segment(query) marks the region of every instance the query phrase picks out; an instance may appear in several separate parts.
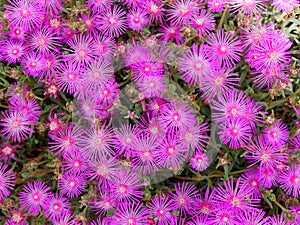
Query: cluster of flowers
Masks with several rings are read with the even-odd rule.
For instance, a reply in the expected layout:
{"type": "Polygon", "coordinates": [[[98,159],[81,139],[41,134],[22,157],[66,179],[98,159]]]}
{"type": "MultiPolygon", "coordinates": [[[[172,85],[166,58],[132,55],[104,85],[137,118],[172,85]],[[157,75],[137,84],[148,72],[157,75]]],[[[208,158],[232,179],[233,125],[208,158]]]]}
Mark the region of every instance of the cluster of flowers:
{"type": "MultiPolygon", "coordinates": [[[[44,181],[28,182],[19,194],[21,208],[13,209],[5,225],[26,225],[27,217],[41,214],[54,224],[81,224],[80,217],[73,215],[69,199],[78,198],[88,191],[92,192],[90,202],[83,203],[99,216],[99,220],[91,221],[90,225],[100,224],[133,225],[143,224],[176,225],[236,225],[241,224],[292,225],[300,223],[300,206],[291,206],[292,220],[288,220],[282,215],[267,216],[261,208],[262,190],[280,186],[285,193],[297,199],[300,195],[300,165],[291,160],[300,147],[300,135],[289,138],[288,126],[278,120],[265,128],[264,121],[264,105],[257,102],[238,89],[241,79],[235,70],[236,64],[244,58],[251,71],[253,82],[260,89],[270,89],[275,85],[283,85],[290,82],[286,74],[290,61],[292,43],[281,30],[276,29],[274,24],[263,24],[260,19],[264,11],[269,7],[288,13],[298,6],[299,1],[233,0],[228,1],[218,0],[205,1],[187,0],[177,0],[166,3],[160,0],[127,0],[116,2],[109,0],[90,0],[66,13],[64,7],[67,2],[59,0],[34,1],[30,0],[8,0],[3,17],[6,22],[1,24],[0,60],[19,65],[26,74],[45,85],[45,94],[60,104],[60,94],[76,100],[76,107],[69,110],[81,120],[72,122],[62,119],[59,112],[51,111],[48,118],[49,149],[62,163],[62,172],[54,192],[44,181]],[[249,169],[236,179],[230,178],[212,190],[208,187],[204,194],[194,185],[186,182],[175,183],[173,190],[154,196],[145,204],[145,189],[149,187],[152,181],[149,177],[162,169],[178,171],[188,162],[194,173],[205,171],[212,161],[204,149],[208,143],[209,123],[200,123],[196,112],[192,106],[178,97],[170,96],[169,85],[170,77],[174,76],[178,69],[184,85],[199,91],[204,102],[211,103],[211,122],[219,124],[218,134],[222,144],[233,150],[244,150],[249,169]],[[136,89],[128,92],[138,92],[138,103],[144,112],[138,116],[133,109],[129,114],[130,122],[115,128],[112,122],[113,107],[120,107],[120,86],[117,68],[121,66],[128,78],[136,89]],[[216,22],[213,14],[227,10],[236,17],[239,11],[258,22],[241,28],[238,36],[232,30],[218,29],[215,33],[216,22]],[[196,40],[188,50],[185,45],[193,34],[196,40]],[[157,34],[146,36],[146,29],[152,29],[157,34]],[[73,21],[77,27],[73,29],[73,21]]],[[[41,114],[41,108],[35,95],[28,85],[20,82],[12,85],[8,92],[8,109],[2,112],[0,133],[6,140],[0,149],[2,162],[0,166],[0,201],[9,196],[16,182],[16,176],[9,166],[8,159],[18,160],[15,155],[17,147],[10,142],[22,143],[32,135],[41,114]]]]}

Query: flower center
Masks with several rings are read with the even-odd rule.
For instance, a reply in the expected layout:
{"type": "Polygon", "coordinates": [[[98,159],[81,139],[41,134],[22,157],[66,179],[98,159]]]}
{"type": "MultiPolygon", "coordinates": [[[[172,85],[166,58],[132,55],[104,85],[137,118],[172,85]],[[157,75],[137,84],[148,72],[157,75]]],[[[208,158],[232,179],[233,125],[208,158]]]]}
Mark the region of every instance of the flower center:
{"type": "Polygon", "coordinates": [[[12,51],[13,55],[18,55],[19,51],[18,49],[13,49],[12,51]]]}
{"type": "Polygon", "coordinates": [[[69,182],[70,187],[75,187],[76,185],[76,181],[72,180],[69,182]]]}
{"type": "Polygon", "coordinates": [[[74,73],[70,73],[68,74],[68,78],[70,81],[74,81],[76,78],[75,74],[74,73]]]}
{"type": "Polygon", "coordinates": [[[80,59],[81,57],[81,59],[85,58],[87,54],[86,50],[82,49],[78,51],[78,55],[80,59]]]}
{"type": "Polygon", "coordinates": [[[151,13],[154,14],[158,13],[158,6],[154,5],[151,5],[150,10],[151,13]]]}
{"type": "Polygon", "coordinates": [[[140,18],[136,17],[135,17],[133,21],[135,22],[133,23],[139,23],[140,22],[140,18]]]}
{"type": "Polygon", "coordinates": [[[175,122],[176,120],[176,122],[180,121],[181,117],[179,113],[174,113],[172,117],[175,122]]]}
{"type": "Polygon", "coordinates": [[[21,125],[20,121],[16,119],[17,120],[13,120],[12,123],[12,127],[15,128],[19,128],[21,125]]]}
{"type": "Polygon", "coordinates": [[[109,20],[108,20],[111,25],[115,25],[117,22],[117,18],[115,17],[110,17],[109,20]]]}

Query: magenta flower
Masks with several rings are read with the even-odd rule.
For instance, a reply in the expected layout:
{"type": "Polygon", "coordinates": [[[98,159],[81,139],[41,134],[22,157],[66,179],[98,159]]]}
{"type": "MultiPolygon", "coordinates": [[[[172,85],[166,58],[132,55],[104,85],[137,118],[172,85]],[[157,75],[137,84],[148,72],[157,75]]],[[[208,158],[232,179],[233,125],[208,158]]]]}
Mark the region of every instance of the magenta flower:
{"type": "Polygon", "coordinates": [[[187,214],[191,214],[192,211],[193,203],[198,196],[199,198],[199,193],[196,187],[196,186],[193,185],[186,182],[182,182],[184,183],[178,183],[174,184],[175,189],[175,193],[169,191],[168,194],[173,201],[173,207],[181,212],[181,214],[186,216],[187,214]]]}
{"type": "Polygon", "coordinates": [[[111,6],[113,7],[107,7],[104,12],[103,12],[99,18],[99,28],[102,32],[106,33],[110,36],[118,37],[124,33],[125,33],[127,27],[126,23],[126,19],[125,15],[126,13],[121,7],[115,6],[111,6]]]}
{"type": "Polygon", "coordinates": [[[107,125],[103,124],[100,128],[95,125],[89,129],[86,133],[86,136],[83,137],[81,141],[84,147],[83,148],[83,153],[90,159],[96,160],[102,158],[103,154],[114,155],[113,146],[113,142],[115,138],[114,135],[113,130],[109,127],[107,125]]]}
{"type": "Polygon", "coordinates": [[[259,197],[260,199],[261,195],[260,188],[262,187],[262,183],[259,170],[258,168],[254,169],[251,169],[241,174],[240,181],[241,181],[241,185],[245,186],[246,189],[252,189],[252,195],[255,197],[259,197]]]}
{"type": "Polygon", "coordinates": [[[189,159],[189,163],[192,169],[193,169],[199,172],[200,171],[204,171],[210,164],[210,160],[206,153],[201,151],[202,150],[196,150],[193,156],[189,159]]]}
{"type": "Polygon", "coordinates": [[[71,124],[67,124],[65,128],[61,130],[56,134],[49,134],[50,138],[54,141],[49,142],[50,146],[49,147],[50,151],[58,151],[54,154],[56,155],[63,155],[63,156],[68,153],[70,153],[76,150],[77,149],[81,149],[82,147],[80,140],[82,140],[84,133],[84,132],[79,125],[74,125],[70,123],[71,124]]]}
{"type": "Polygon", "coordinates": [[[124,201],[133,202],[137,202],[143,197],[141,189],[143,186],[141,185],[142,181],[140,175],[135,170],[131,170],[125,171],[127,170],[121,170],[116,174],[115,178],[111,183],[111,187],[110,185],[109,189],[112,193],[114,198],[119,202],[124,201]]]}
{"type": "Polygon", "coordinates": [[[182,58],[179,58],[178,64],[179,68],[179,71],[184,73],[182,76],[183,80],[189,83],[194,86],[201,83],[202,80],[205,75],[209,75],[210,73],[211,63],[209,59],[209,50],[206,46],[202,45],[201,45],[199,49],[198,46],[194,44],[191,49],[190,49],[184,54],[182,58]]]}
{"type": "Polygon", "coordinates": [[[240,223],[246,225],[254,225],[252,224],[259,225],[269,225],[269,217],[265,218],[264,219],[265,213],[263,210],[260,210],[256,212],[255,211],[249,212],[251,211],[246,211],[241,214],[239,214],[237,215],[237,219],[239,222],[240,223]]]}
{"type": "Polygon", "coordinates": [[[296,222],[300,223],[300,206],[290,206],[290,209],[293,214],[295,217],[296,222]]]}
{"type": "Polygon", "coordinates": [[[33,125],[37,122],[28,116],[30,115],[24,114],[19,113],[21,112],[15,111],[7,111],[7,110],[2,112],[3,117],[0,121],[0,125],[3,127],[0,131],[0,133],[8,139],[10,139],[10,138],[15,142],[20,142],[23,140],[27,139],[29,135],[31,135],[34,131],[29,126],[33,125]]]}
{"type": "Polygon", "coordinates": [[[55,35],[52,31],[47,28],[43,27],[43,28],[33,32],[28,39],[28,43],[30,51],[31,50],[35,50],[38,52],[42,53],[43,55],[53,53],[58,51],[58,47],[60,47],[60,38],[55,35]]]}
{"type": "Polygon", "coordinates": [[[171,23],[176,24],[184,24],[188,23],[188,21],[195,12],[197,8],[195,5],[197,3],[193,0],[177,0],[167,5],[171,8],[167,10],[166,9],[167,16],[171,23]]]}
{"type": "Polygon", "coordinates": [[[165,80],[163,77],[157,76],[148,76],[150,77],[146,77],[143,79],[139,79],[136,83],[139,91],[144,94],[145,97],[148,98],[160,97],[165,90],[165,80]]]}
{"type": "Polygon", "coordinates": [[[110,211],[115,209],[116,207],[117,202],[115,198],[114,197],[113,193],[111,193],[108,189],[107,192],[100,191],[99,198],[95,198],[91,200],[91,208],[97,215],[104,216],[110,211]]]}
{"type": "Polygon", "coordinates": [[[10,24],[10,29],[7,33],[11,40],[12,39],[18,41],[24,41],[26,34],[26,33],[25,29],[21,26],[14,26],[10,24]]]}
{"type": "Polygon", "coordinates": [[[228,119],[221,124],[219,128],[221,129],[218,133],[223,144],[228,144],[229,148],[238,149],[241,147],[245,146],[248,142],[252,135],[252,131],[247,121],[246,121],[242,118],[235,118],[231,119],[228,119]]]}
{"type": "Polygon", "coordinates": [[[81,17],[82,22],[85,26],[86,30],[86,35],[90,35],[97,36],[98,32],[99,34],[98,27],[98,14],[92,14],[92,15],[88,13],[89,14],[82,14],[81,17]]]}
{"type": "Polygon", "coordinates": [[[232,34],[223,30],[217,30],[215,35],[213,33],[208,36],[209,40],[207,41],[208,45],[208,48],[210,55],[209,55],[211,60],[216,60],[218,63],[230,68],[234,66],[236,62],[240,60],[242,53],[243,50],[240,45],[241,45],[240,42],[237,37],[236,37],[232,34]]]}
{"type": "Polygon", "coordinates": [[[86,0],[87,7],[91,9],[93,13],[98,13],[102,12],[105,8],[110,7],[110,6],[113,2],[113,0],[86,0]]]}
{"type": "Polygon", "coordinates": [[[87,174],[87,177],[88,175],[90,181],[96,180],[95,181],[97,182],[98,186],[99,187],[103,186],[104,187],[108,187],[109,183],[110,182],[114,180],[117,175],[118,170],[120,166],[120,164],[114,157],[110,157],[104,154],[103,156],[102,156],[98,159],[90,160],[89,163],[90,168],[87,174]]]}
{"type": "Polygon", "coordinates": [[[48,203],[48,199],[50,196],[49,190],[51,189],[43,182],[41,181],[36,181],[32,183],[28,182],[27,186],[23,186],[23,190],[19,195],[21,208],[35,215],[37,215],[43,208],[43,210],[47,209],[48,203]]]}
{"type": "Polygon", "coordinates": [[[249,164],[248,168],[251,167],[257,163],[260,163],[260,167],[262,167],[266,166],[273,167],[274,169],[281,163],[286,163],[288,158],[288,154],[284,152],[284,147],[283,149],[281,145],[276,145],[271,143],[263,136],[258,136],[258,138],[255,138],[253,142],[252,139],[249,144],[245,146],[245,150],[250,153],[252,154],[250,155],[245,155],[245,158],[249,161],[250,165],[249,164]]]}
{"type": "Polygon", "coordinates": [[[21,57],[25,54],[26,50],[26,48],[22,42],[11,40],[5,40],[0,47],[0,49],[5,60],[10,63],[14,63],[19,62],[21,57]]]}
{"type": "Polygon", "coordinates": [[[169,40],[170,42],[174,42],[178,45],[182,44],[184,40],[184,39],[181,35],[181,30],[180,32],[181,27],[180,26],[171,24],[172,25],[163,24],[165,25],[161,25],[161,29],[159,30],[161,34],[161,36],[159,37],[163,44],[166,44],[169,40]]]}
{"type": "Polygon", "coordinates": [[[285,145],[289,138],[289,131],[287,125],[283,123],[280,121],[278,121],[270,127],[267,127],[261,131],[266,134],[264,134],[265,140],[272,144],[274,144],[278,146],[282,146],[285,145]]]}
{"type": "Polygon", "coordinates": [[[141,2],[142,6],[147,13],[148,15],[149,13],[150,17],[149,23],[153,23],[158,24],[158,22],[162,21],[164,16],[163,13],[166,10],[162,7],[164,6],[161,0],[146,0],[141,2]]]}
{"type": "Polygon", "coordinates": [[[148,23],[148,20],[147,15],[145,11],[138,8],[136,8],[129,11],[129,15],[128,13],[127,16],[128,27],[133,30],[136,31],[140,32],[148,23]]]}
{"type": "Polygon", "coordinates": [[[242,12],[243,14],[248,15],[254,14],[255,15],[259,15],[267,9],[267,6],[264,4],[265,0],[253,0],[249,1],[241,0],[230,0],[230,4],[232,4],[232,6],[230,6],[230,8],[233,13],[237,13],[237,14],[242,12]]]}
{"type": "Polygon", "coordinates": [[[79,222],[78,224],[74,218],[75,217],[68,212],[65,212],[62,216],[56,219],[55,219],[52,221],[53,225],[80,225],[79,222]]]}
{"type": "Polygon", "coordinates": [[[200,195],[200,196],[201,197],[197,196],[197,199],[193,201],[193,206],[191,209],[194,211],[190,214],[194,216],[199,214],[205,216],[210,215],[217,206],[214,202],[213,200],[215,193],[215,188],[211,193],[209,187],[207,187],[204,196],[200,195]]]}
{"type": "Polygon", "coordinates": [[[282,0],[273,0],[273,1],[272,5],[277,9],[283,12],[288,13],[289,13],[296,8],[300,4],[299,0],[290,0],[286,1],[282,0]]]}
{"type": "Polygon", "coordinates": [[[172,210],[175,210],[175,207],[172,205],[174,204],[172,200],[167,196],[154,196],[156,197],[152,198],[148,206],[148,207],[152,213],[153,218],[157,220],[157,225],[167,225],[171,224],[171,220],[173,216],[172,214],[172,210]]]}
{"type": "Polygon", "coordinates": [[[12,145],[8,143],[5,143],[5,142],[1,145],[0,150],[0,157],[5,163],[10,159],[14,159],[12,160],[18,161],[18,160],[15,153],[19,151],[16,149],[20,146],[16,145],[12,145]]]}
{"type": "Polygon", "coordinates": [[[123,203],[119,205],[118,210],[114,215],[113,218],[114,222],[111,224],[118,225],[130,225],[134,224],[139,225],[144,225],[148,224],[149,213],[148,209],[144,208],[142,203],[135,204],[131,203],[123,203]]]}
{"type": "Polygon", "coordinates": [[[207,123],[199,123],[201,124],[197,124],[191,127],[188,127],[180,132],[180,137],[184,144],[191,148],[193,152],[197,149],[201,149],[207,145],[208,143],[209,136],[206,135],[206,134],[210,129],[207,123]]]}
{"type": "Polygon", "coordinates": [[[214,203],[217,204],[221,204],[225,206],[223,207],[233,212],[238,212],[242,211],[244,212],[248,210],[251,211],[256,211],[259,203],[260,203],[260,199],[256,198],[252,196],[252,190],[240,184],[241,181],[239,177],[236,182],[235,184],[233,177],[227,181],[224,181],[224,187],[220,184],[218,185],[216,189],[216,193],[213,198],[214,203]]]}
{"type": "Polygon", "coordinates": [[[232,212],[229,208],[223,207],[222,205],[218,205],[208,217],[207,221],[207,225],[239,225],[236,218],[236,214],[232,212]]]}
{"type": "Polygon", "coordinates": [[[60,218],[60,217],[70,213],[71,206],[67,198],[61,196],[57,193],[53,194],[51,192],[51,195],[48,200],[47,204],[47,208],[45,211],[45,216],[51,220],[54,220],[60,218]]]}
{"type": "Polygon", "coordinates": [[[190,20],[190,24],[192,28],[196,29],[197,34],[201,37],[208,35],[215,27],[216,23],[215,22],[214,16],[209,12],[206,11],[206,10],[200,9],[202,10],[197,10],[197,13],[192,14],[190,20]]]}
{"type": "Polygon", "coordinates": [[[44,18],[44,14],[45,12],[43,7],[40,3],[40,2],[29,0],[8,0],[8,2],[12,5],[6,5],[4,6],[7,11],[8,15],[7,20],[14,26],[18,27],[22,27],[24,30],[29,31],[33,29],[34,28],[38,28],[42,23],[42,19],[44,18]]]}
{"type": "Polygon", "coordinates": [[[281,185],[281,188],[289,195],[293,194],[291,195],[295,198],[298,198],[300,195],[300,166],[297,164],[292,164],[288,169],[281,173],[278,177],[278,181],[281,185]]]}
{"type": "Polygon", "coordinates": [[[97,55],[103,57],[104,59],[110,61],[113,56],[116,50],[116,46],[115,41],[113,37],[108,37],[103,35],[97,34],[97,36],[94,40],[94,44],[96,52],[97,55]]]}
{"type": "Polygon", "coordinates": [[[262,186],[265,186],[267,188],[271,188],[272,186],[276,186],[278,182],[278,179],[279,171],[270,166],[267,165],[260,168],[259,169],[259,177],[261,181],[262,186]]]}
{"type": "Polygon", "coordinates": [[[51,16],[53,16],[57,15],[61,12],[63,11],[63,5],[64,7],[63,2],[66,0],[42,0],[41,3],[41,4],[45,9],[47,13],[51,16]]]}
{"type": "Polygon", "coordinates": [[[86,172],[89,167],[89,163],[86,157],[82,152],[82,150],[78,149],[76,149],[69,152],[64,155],[64,160],[62,165],[64,170],[66,171],[71,170],[77,172],[86,172]]]}
{"type": "Polygon", "coordinates": [[[225,3],[228,1],[224,0],[212,0],[208,1],[208,8],[213,12],[220,12],[224,10],[225,8],[225,3]]]}
{"type": "Polygon", "coordinates": [[[83,73],[83,69],[78,65],[75,64],[70,61],[66,62],[68,63],[61,63],[58,69],[56,76],[57,80],[56,82],[58,86],[58,87],[61,91],[66,92],[70,94],[74,94],[79,88],[79,86],[82,82],[83,73]]]}
{"type": "Polygon", "coordinates": [[[68,198],[72,198],[80,196],[83,192],[85,188],[86,184],[85,176],[81,173],[70,170],[66,172],[63,175],[59,180],[59,188],[63,196],[64,195],[68,197],[68,198]]]}
{"type": "Polygon", "coordinates": [[[97,95],[96,99],[99,105],[100,104],[102,107],[103,108],[108,108],[112,106],[119,96],[120,89],[119,88],[119,84],[116,82],[112,80],[111,80],[102,85],[99,89],[100,90],[96,90],[94,94],[97,95]]]}
{"type": "Polygon", "coordinates": [[[203,215],[199,215],[201,216],[198,216],[194,218],[185,225],[207,225],[208,223],[207,218],[208,220],[208,217],[203,215]]]}
{"type": "Polygon", "coordinates": [[[20,61],[22,69],[24,70],[24,72],[31,76],[37,77],[41,79],[42,79],[42,75],[44,71],[44,63],[45,63],[42,57],[42,55],[31,51],[21,57],[20,61]]]}
{"type": "Polygon", "coordinates": [[[25,96],[23,97],[17,97],[11,100],[9,110],[12,112],[19,112],[20,114],[28,116],[32,121],[36,121],[39,119],[40,113],[40,106],[35,98],[26,98],[25,96]]]}
{"type": "Polygon", "coordinates": [[[183,144],[177,136],[171,133],[168,133],[159,143],[155,152],[155,153],[157,160],[157,164],[160,165],[165,168],[170,168],[174,170],[179,169],[187,159],[188,157],[189,150],[188,146],[183,144]]]}
{"type": "Polygon", "coordinates": [[[203,98],[208,98],[206,99],[212,100],[217,96],[235,88],[236,87],[240,86],[238,83],[240,80],[237,73],[231,73],[232,69],[228,68],[220,67],[216,67],[218,68],[212,68],[209,73],[204,75],[202,80],[201,81],[201,90],[203,93],[203,98]]]}
{"type": "Polygon", "coordinates": [[[70,47],[72,49],[67,49],[65,50],[70,52],[70,53],[64,56],[67,60],[70,60],[78,66],[85,66],[91,63],[93,63],[96,57],[96,51],[95,44],[92,37],[88,35],[74,35],[67,43],[70,47]]]}
{"type": "Polygon", "coordinates": [[[274,215],[269,217],[269,220],[270,224],[275,225],[297,225],[291,221],[289,222],[286,220],[284,215],[282,214],[278,215],[274,215]]]}
{"type": "Polygon", "coordinates": [[[8,167],[6,164],[2,164],[1,162],[0,167],[0,201],[2,201],[4,197],[8,197],[10,194],[10,190],[13,190],[14,184],[16,179],[16,175],[14,174],[12,169],[8,169],[8,167]]]}
{"type": "Polygon", "coordinates": [[[174,100],[174,102],[167,104],[166,108],[160,112],[163,114],[159,117],[159,121],[162,125],[164,129],[170,132],[173,132],[177,130],[181,131],[189,127],[191,127],[195,125],[196,121],[195,116],[193,111],[186,103],[182,103],[176,102],[174,100]]]}
{"type": "Polygon", "coordinates": [[[159,138],[166,134],[166,133],[160,122],[159,123],[157,116],[154,114],[156,113],[148,113],[143,116],[142,116],[138,122],[138,125],[141,130],[144,134],[156,137],[157,138],[159,138]]]}

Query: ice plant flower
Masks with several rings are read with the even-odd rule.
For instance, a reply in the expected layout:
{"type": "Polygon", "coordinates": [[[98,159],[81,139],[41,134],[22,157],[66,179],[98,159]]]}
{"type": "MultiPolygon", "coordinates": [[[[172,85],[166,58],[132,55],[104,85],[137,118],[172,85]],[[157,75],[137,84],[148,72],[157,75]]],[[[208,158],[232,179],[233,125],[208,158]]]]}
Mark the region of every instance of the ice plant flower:
{"type": "Polygon", "coordinates": [[[26,186],[23,186],[23,191],[21,191],[19,195],[21,208],[35,215],[36,215],[43,210],[41,209],[46,210],[48,206],[48,200],[50,196],[49,189],[50,191],[50,187],[47,186],[44,182],[40,181],[34,181],[33,183],[29,182],[28,182],[26,186]]]}
{"type": "Polygon", "coordinates": [[[60,218],[60,217],[69,213],[69,215],[71,211],[70,210],[71,206],[67,198],[61,196],[57,193],[53,194],[51,192],[51,194],[48,200],[49,200],[48,205],[47,203],[47,208],[45,211],[45,216],[51,220],[54,220],[60,218]]]}
{"type": "Polygon", "coordinates": [[[169,20],[174,24],[186,24],[190,18],[194,13],[196,9],[196,5],[195,7],[196,2],[193,0],[177,0],[167,5],[171,8],[165,11],[168,17],[168,21],[169,20]]]}
{"type": "Polygon", "coordinates": [[[86,182],[84,174],[70,170],[70,171],[64,173],[62,177],[59,180],[59,186],[61,193],[69,198],[77,197],[81,195],[83,192],[85,188],[86,184],[86,182]]]}
{"type": "Polygon", "coordinates": [[[291,195],[295,198],[298,198],[300,195],[300,166],[296,164],[292,164],[289,168],[280,174],[278,178],[278,182],[281,184],[281,188],[289,195],[291,195]]]}
{"type": "Polygon", "coordinates": [[[209,12],[203,9],[199,10],[197,10],[197,13],[192,14],[190,19],[190,23],[192,28],[196,29],[197,34],[201,37],[208,35],[214,28],[215,26],[215,20],[212,14],[209,12]]]}
{"type": "Polygon", "coordinates": [[[1,163],[0,166],[0,201],[2,201],[4,197],[8,197],[10,194],[10,190],[13,190],[14,185],[16,177],[16,175],[11,172],[13,172],[12,169],[8,169],[8,166],[5,164],[1,163]]]}
{"type": "Polygon", "coordinates": [[[140,8],[136,8],[132,10],[131,10],[127,16],[128,26],[131,29],[139,32],[140,31],[147,25],[148,21],[147,15],[145,11],[143,10],[138,9],[140,8]]]}
{"type": "Polygon", "coordinates": [[[210,162],[210,160],[206,153],[201,151],[202,150],[196,150],[193,156],[189,159],[189,163],[192,169],[193,169],[199,172],[200,171],[204,171],[209,166],[210,162]]]}
{"type": "Polygon", "coordinates": [[[132,225],[137,224],[135,225],[142,224],[140,225],[144,224],[146,225],[146,222],[149,216],[149,214],[148,209],[143,207],[143,204],[139,203],[137,204],[127,203],[123,203],[118,207],[118,211],[114,214],[113,219],[115,221],[117,221],[112,224],[119,225],[132,225]]]}

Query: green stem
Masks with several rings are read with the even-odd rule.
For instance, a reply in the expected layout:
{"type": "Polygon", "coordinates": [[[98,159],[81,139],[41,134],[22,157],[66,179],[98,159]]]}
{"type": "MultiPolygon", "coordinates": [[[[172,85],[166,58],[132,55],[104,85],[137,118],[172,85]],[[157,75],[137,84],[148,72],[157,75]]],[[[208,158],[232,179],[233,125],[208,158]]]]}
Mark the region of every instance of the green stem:
{"type": "Polygon", "coordinates": [[[227,7],[223,12],[222,16],[219,23],[217,27],[217,29],[221,29],[227,14],[228,11],[227,7]]]}

